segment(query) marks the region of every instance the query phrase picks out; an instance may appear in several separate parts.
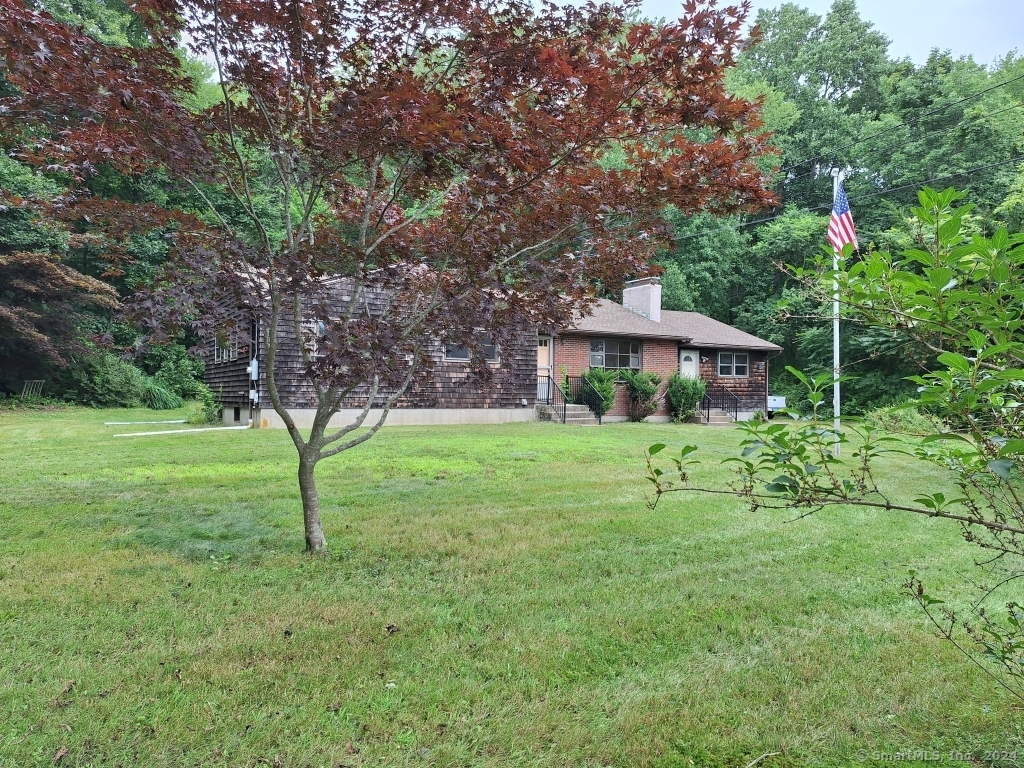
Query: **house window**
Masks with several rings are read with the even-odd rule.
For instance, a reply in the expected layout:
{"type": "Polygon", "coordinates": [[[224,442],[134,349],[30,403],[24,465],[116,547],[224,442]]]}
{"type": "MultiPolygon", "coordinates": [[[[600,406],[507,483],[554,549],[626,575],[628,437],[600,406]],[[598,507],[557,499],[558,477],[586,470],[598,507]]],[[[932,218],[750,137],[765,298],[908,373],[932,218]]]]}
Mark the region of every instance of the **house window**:
{"type": "Polygon", "coordinates": [[[602,368],[612,370],[629,368],[636,371],[640,371],[640,354],[641,344],[640,340],[609,338],[605,339],[592,339],[590,343],[590,368],[602,368]]]}
{"type": "MultiPolygon", "coordinates": [[[[469,347],[455,344],[446,344],[444,348],[444,359],[450,361],[457,361],[468,362],[471,358],[471,352],[469,347]]],[[[484,357],[487,362],[498,362],[499,358],[497,345],[493,342],[493,338],[489,336],[484,340],[482,347],[484,353],[484,357]]]]}
{"type": "Polygon", "coordinates": [[[735,353],[719,352],[718,369],[719,376],[726,377],[748,377],[749,359],[748,353],[735,353]]]}
{"type": "Polygon", "coordinates": [[[311,357],[316,358],[322,357],[327,353],[322,347],[320,342],[323,338],[326,332],[326,327],[323,321],[304,321],[302,324],[302,338],[303,344],[309,353],[311,357]]]}
{"type": "Polygon", "coordinates": [[[215,337],[214,352],[214,363],[233,361],[238,360],[239,348],[237,340],[230,340],[225,336],[219,335],[215,337]]]}

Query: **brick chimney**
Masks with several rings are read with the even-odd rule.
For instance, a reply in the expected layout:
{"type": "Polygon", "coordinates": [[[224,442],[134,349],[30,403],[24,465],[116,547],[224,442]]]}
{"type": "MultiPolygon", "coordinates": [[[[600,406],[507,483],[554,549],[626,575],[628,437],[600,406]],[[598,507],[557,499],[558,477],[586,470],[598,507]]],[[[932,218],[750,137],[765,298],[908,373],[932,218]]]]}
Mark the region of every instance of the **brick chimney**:
{"type": "Polygon", "coordinates": [[[660,322],[661,314],[661,297],[662,289],[659,277],[647,277],[639,279],[627,281],[623,291],[623,306],[643,316],[656,322],[660,322]]]}

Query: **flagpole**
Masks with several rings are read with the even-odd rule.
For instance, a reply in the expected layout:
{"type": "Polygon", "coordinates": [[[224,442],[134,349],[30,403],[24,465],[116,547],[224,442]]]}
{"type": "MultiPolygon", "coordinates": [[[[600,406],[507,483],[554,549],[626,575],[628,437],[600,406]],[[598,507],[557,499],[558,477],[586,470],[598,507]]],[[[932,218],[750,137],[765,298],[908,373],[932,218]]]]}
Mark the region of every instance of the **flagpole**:
{"type": "MultiPolygon", "coordinates": [[[[834,456],[840,456],[840,384],[839,379],[840,375],[839,320],[839,287],[838,280],[834,276],[833,283],[833,402],[835,438],[834,447],[834,456]]],[[[833,168],[833,207],[837,198],[842,176],[842,170],[833,168]]],[[[839,265],[839,252],[833,247],[833,258],[832,265],[834,273],[838,271],[839,265]]]]}

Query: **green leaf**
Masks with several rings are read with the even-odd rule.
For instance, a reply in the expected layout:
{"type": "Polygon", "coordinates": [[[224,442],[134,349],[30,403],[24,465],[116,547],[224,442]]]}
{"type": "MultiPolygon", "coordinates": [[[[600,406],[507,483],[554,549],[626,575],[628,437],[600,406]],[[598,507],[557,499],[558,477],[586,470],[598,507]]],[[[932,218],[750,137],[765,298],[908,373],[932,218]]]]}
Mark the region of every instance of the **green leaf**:
{"type": "Polygon", "coordinates": [[[648,450],[648,454],[652,456],[660,452],[666,448],[666,444],[659,443],[650,446],[648,450]]]}
{"type": "Polygon", "coordinates": [[[1009,480],[1011,472],[1015,465],[1015,462],[1009,459],[997,459],[987,462],[987,465],[990,470],[1004,480],[1009,480]]]}
{"type": "Polygon", "coordinates": [[[1024,440],[1020,439],[1012,439],[1014,440],[1009,440],[999,449],[999,455],[1000,457],[1018,454],[1024,454],[1024,440]]]}
{"type": "Polygon", "coordinates": [[[965,436],[953,433],[942,433],[924,436],[921,442],[926,443],[949,440],[950,441],[960,441],[972,444],[970,440],[965,436]]]}
{"type": "Polygon", "coordinates": [[[971,343],[976,350],[980,350],[985,347],[988,341],[984,334],[974,329],[969,329],[968,334],[971,343]]]}
{"type": "Polygon", "coordinates": [[[952,352],[944,352],[938,356],[938,361],[944,365],[957,371],[964,374],[969,374],[972,369],[972,364],[965,356],[952,352]]]}

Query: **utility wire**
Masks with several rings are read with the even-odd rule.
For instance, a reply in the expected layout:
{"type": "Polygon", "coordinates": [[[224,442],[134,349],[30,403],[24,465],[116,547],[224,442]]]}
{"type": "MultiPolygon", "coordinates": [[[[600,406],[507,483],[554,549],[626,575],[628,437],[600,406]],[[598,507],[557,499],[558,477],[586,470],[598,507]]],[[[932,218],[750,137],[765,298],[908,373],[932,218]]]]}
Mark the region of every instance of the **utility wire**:
{"type": "MultiPolygon", "coordinates": [[[[988,164],[967,170],[943,175],[922,181],[916,181],[889,188],[872,193],[849,198],[849,202],[853,203],[914,187],[918,187],[942,180],[976,173],[994,167],[1024,161],[1024,154],[1007,160],[988,164]]],[[[721,232],[735,231],[752,225],[770,222],[783,217],[785,213],[777,215],[722,228],[692,233],[674,238],[675,242],[679,242],[699,236],[721,232]]],[[[810,208],[800,209],[799,213],[810,213],[821,210],[831,210],[832,205],[828,204],[810,208]]]]}
{"type": "Polygon", "coordinates": [[[916,117],[892,126],[823,154],[794,163],[781,169],[782,172],[834,155],[844,150],[902,127],[918,122],[927,117],[1007,85],[1024,79],[1024,74],[978,91],[960,99],[927,111],[916,117]]]}

